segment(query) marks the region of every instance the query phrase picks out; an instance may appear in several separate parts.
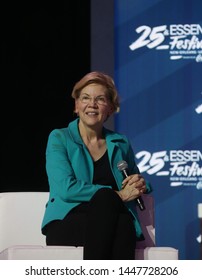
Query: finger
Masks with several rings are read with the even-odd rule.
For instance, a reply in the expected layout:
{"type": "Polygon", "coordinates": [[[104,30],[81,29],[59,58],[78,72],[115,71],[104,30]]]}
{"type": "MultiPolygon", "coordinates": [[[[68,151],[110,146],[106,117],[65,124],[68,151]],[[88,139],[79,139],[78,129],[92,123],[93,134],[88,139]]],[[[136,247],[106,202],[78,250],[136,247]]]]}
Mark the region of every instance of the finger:
{"type": "Polygon", "coordinates": [[[141,177],[139,174],[134,174],[127,177],[127,178],[123,180],[123,183],[126,184],[126,183],[130,184],[130,185],[139,181],[141,177]]]}
{"type": "Polygon", "coordinates": [[[131,180],[132,176],[131,174],[130,176],[126,177],[122,182],[123,185],[126,184],[131,180]]]}

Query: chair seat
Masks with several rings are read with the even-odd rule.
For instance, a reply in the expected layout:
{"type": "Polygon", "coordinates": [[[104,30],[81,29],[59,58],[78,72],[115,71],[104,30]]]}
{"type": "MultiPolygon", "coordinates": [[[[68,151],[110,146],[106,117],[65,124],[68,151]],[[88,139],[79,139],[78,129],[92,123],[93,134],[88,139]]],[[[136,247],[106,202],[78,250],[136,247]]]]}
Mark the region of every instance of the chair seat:
{"type": "Polygon", "coordinates": [[[4,250],[0,253],[0,260],[6,260],[4,259],[11,260],[82,260],[83,258],[83,247],[79,247],[55,246],[34,246],[28,245],[22,246],[18,245],[20,246],[13,246],[8,248],[4,250]]]}
{"type": "MultiPolygon", "coordinates": [[[[4,250],[0,253],[0,260],[31,260],[83,260],[83,247],[59,246],[36,246],[26,245],[24,246],[13,246],[8,248],[4,250]]],[[[142,249],[135,249],[135,259],[140,260],[178,260],[178,252],[176,249],[169,247],[150,247],[142,249]]]]}

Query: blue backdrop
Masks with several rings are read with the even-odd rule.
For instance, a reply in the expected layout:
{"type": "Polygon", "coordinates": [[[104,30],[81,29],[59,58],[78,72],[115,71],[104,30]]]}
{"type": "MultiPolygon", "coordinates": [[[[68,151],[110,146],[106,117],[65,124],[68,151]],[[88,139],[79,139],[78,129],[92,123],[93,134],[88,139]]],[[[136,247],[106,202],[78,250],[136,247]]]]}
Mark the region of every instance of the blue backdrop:
{"type": "Polygon", "coordinates": [[[200,259],[200,229],[197,208],[197,204],[202,202],[202,57],[202,0],[179,0],[175,1],[167,0],[115,0],[115,79],[121,99],[121,112],[115,116],[115,126],[116,130],[127,135],[130,139],[134,150],[137,163],[142,173],[153,185],[155,202],[156,220],[156,241],[158,246],[171,246],[179,249],[179,259],[200,259]]]}

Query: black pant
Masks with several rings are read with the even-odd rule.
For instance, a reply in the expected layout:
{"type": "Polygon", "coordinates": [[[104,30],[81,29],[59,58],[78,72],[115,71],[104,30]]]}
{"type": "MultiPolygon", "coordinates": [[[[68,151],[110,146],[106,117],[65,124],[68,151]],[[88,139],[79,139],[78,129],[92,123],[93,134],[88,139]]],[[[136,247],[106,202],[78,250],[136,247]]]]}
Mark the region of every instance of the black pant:
{"type": "Polygon", "coordinates": [[[114,260],[134,259],[134,253],[136,241],[136,235],[132,216],[118,195],[113,190],[106,188],[104,188],[97,191],[90,201],[87,203],[83,203],[75,208],[69,213],[66,216],[63,220],[58,220],[51,223],[47,226],[46,241],[47,245],[76,246],[84,246],[84,259],[101,260],[107,260],[111,259],[114,260]]]}

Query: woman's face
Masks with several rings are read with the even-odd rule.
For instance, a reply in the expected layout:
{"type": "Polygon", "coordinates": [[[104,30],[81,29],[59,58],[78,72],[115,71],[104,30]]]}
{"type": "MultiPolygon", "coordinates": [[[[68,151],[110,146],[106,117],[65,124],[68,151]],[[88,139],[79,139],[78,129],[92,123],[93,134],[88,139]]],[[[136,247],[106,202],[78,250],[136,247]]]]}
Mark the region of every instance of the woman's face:
{"type": "Polygon", "coordinates": [[[84,124],[88,126],[92,126],[103,125],[103,124],[106,120],[112,113],[113,112],[112,107],[109,100],[108,99],[106,94],[106,90],[104,86],[97,84],[91,84],[84,87],[81,91],[80,96],[75,102],[75,111],[78,115],[80,117],[80,121],[84,124]]]}

